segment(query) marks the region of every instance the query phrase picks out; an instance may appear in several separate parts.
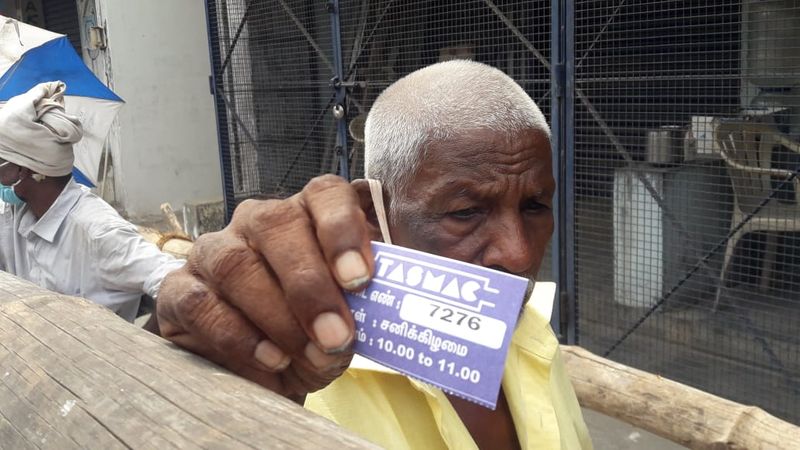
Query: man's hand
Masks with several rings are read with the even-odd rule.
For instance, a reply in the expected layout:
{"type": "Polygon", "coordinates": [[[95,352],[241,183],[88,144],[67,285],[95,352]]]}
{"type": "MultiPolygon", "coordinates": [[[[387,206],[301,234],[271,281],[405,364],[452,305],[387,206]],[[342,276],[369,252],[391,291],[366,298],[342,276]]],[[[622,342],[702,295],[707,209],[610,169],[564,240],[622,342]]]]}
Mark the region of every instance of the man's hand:
{"type": "Polygon", "coordinates": [[[351,346],[354,336],[354,321],[340,289],[358,290],[367,284],[374,269],[366,219],[355,190],[341,178],[329,175],[314,179],[298,194],[286,200],[246,201],[237,207],[230,225],[220,232],[207,234],[198,239],[184,268],[169,275],[162,284],[157,304],[157,313],[162,336],[278,393],[294,399],[324,387],[344,372],[352,356],[351,346]]]}

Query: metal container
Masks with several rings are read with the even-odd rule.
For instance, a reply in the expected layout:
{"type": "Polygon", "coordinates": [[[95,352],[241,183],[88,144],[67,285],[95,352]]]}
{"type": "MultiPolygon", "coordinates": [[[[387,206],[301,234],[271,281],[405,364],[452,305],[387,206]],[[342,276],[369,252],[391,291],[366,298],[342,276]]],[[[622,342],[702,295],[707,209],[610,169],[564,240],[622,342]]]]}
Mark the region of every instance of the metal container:
{"type": "Polygon", "coordinates": [[[800,85],[800,0],[747,0],[744,5],[747,17],[743,22],[746,56],[744,74],[749,81],[760,87],[789,87],[800,85]]]}
{"type": "Polygon", "coordinates": [[[685,128],[678,126],[664,126],[657,129],[647,131],[646,142],[646,153],[645,158],[647,162],[655,165],[670,164],[674,164],[680,162],[683,150],[683,143],[685,132],[685,128]]]}

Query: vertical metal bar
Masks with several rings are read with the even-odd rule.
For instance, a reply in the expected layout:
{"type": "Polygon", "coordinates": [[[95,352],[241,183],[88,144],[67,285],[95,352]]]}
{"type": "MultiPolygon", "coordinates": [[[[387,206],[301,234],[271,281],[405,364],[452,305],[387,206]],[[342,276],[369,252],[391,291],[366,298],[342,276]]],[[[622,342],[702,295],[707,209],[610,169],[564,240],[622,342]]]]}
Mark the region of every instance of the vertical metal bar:
{"type": "Polygon", "coordinates": [[[551,139],[553,166],[553,173],[557,188],[553,204],[555,224],[551,247],[552,269],[552,277],[557,283],[556,297],[551,320],[551,326],[560,340],[564,342],[566,329],[562,325],[565,313],[563,295],[567,292],[563,277],[563,270],[562,263],[565,251],[562,244],[564,240],[564,223],[563,212],[564,186],[566,182],[564,178],[564,166],[563,149],[565,140],[563,136],[564,128],[564,92],[565,86],[563,76],[563,6],[561,0],[551,0],[551,86],[550,90],[551,98],[551,139]]]}
{"type": "Polygon", "coordinates": [[[345,80],[342,58],[342,51],[341,32],[338,0],[329,0],[328,7],[331,17],[332,46],[334,61],[333,63],[335,72],[334,77],[333,84],[336,94],[334,104],[334,116],[337,122],[337,128],[336,151],[340,158],[339,165],[339,175],[348,180],[350,179],[349,162],[349,154],[347,142],[346,86],[343,84],[345,80]]]}
{"type": "Polygon", "coordinates": [[[230,145],[228,137],[229,126],[225,101],[217,91],[218,82],[217,77],[220,73],[221,65],[220,41],[217,27],[213,25],[215,21],[218,25],[219,19],[217,9],[217,0],[205,0],[210,62],[211,63],[210,88],[215,101],[216,121],[219,150],[221,177],[225,210],[226,223],[230,222],[236,203],[233,185],[233,175],[231,161],[230,145]]]}
{"type": "Polygon", "coordinates": [[[576,292],[576,250],[575,209],[576,197],[575,188],[575,135],[576,131],[575,122],[575,94],[576,90],[575,79],[576,72],[575,57],[575,2],[569,1],[565,2],[564,19],[564,60],[565,64],[564,121],[565,155],[564,212],[564,233],[563,237],[565,253],[562,259],[562,272],[565,278],[566,306],[567,315],[565,322],[567,330],[567,343],[573,345],[579,344],[580,336],[578,323],[579,315],[579,307],[576,292]]]}
{"type": "Polygon", "coordinates": [[[574,63],[574,10],[571,2],[553,0],[551,4],[551,74],[553,170],[557,186],[556,197],[554,203],[554,214],[556,221],[553,239],[552,263],[554,279],[558,282],[556,306],[550,323],[562,342],[573,344],[577,342],[577,310],[575,301],[574,212],[574,63]]]}

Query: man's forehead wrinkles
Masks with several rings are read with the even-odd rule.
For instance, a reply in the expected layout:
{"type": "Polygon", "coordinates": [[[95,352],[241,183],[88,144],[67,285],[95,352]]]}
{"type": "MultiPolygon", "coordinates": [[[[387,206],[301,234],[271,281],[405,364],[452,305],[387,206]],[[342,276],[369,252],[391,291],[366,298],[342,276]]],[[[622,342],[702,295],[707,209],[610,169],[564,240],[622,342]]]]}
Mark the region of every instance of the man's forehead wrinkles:
{"type": "Polygon", "coordinates": [[[486,189],[481,187],[486,184],[477,182],[470,178],[459,178],[461,179],[451,180],[447,184],[444,189],[441,190],[441,194],[445,196],[457,198],[467,198],[480,197],[481,190],[486,191],[486,189]]]}
{"type": "Polygon", "coordinates": [[[529,152],[520,152],[519,154],[511,155],[504,155],[499,153],[479,155],[464,155],[460,162],[460,166],[464,168],[465,172],[468,172],[470,177],[479,176],[488,178],[493,175],[502,174],[507,174],[516,175],[524,173],[534,167],[538,162],[532,157],[529,152]]]}
{"type": "Polygon", "coordinates": [[[472,178],[464,178],[452,180],[435,189],[432,198],[439,199],[445,198],[450,199],[463,198],[477,200],[495,198],[510,190],[515,183],[519,184],[521,195],[527,198],[538,199],[546,199],[552,196],[554,188],[537,181],[532,177],[512,179],[500,175],[489,180],[476,180],[472,178]]]}
{"type": "Polygon", "coordinates": [[[525,190],[532,193],[548,191],[550,187],[543,184],[546,180],[540,172],[548,167],[546,161],[526,159],[518,164],[511,166],[493,163],[479,166],[469,164],[451,168],[427,179],[426,185],[438,194],[453,196],[474,196],[475,193],[479,193],[503,190],[508,187],[509,183],[517,183],[521,182],[528,186],[525,190]]]}
{"type": "Polygon", "coordinates": [[[531,148],[519,147],[512,153],[497,151],[477,152],[463,151],[458,154],[451,154],[436,161],[432,161],[434,165],[446,167],[450,173],[454,171],[464,171],[463,176],[471,178],[479,177],[488,178],[493,175],[502,174],[518,175],[523,173],[549,164],[548,158],[531,151],[531,148]]]}
{"type": "Polygon", "coordinates": [[[451,197],[449,198],[460,197],[470,197],[477,183],[472,178],[464,176],[455,176],[452,174],[445,174],[430,180],[428,188],[432,198],[451,197]]]}
{"type": "Polygon", "coordinates": [[[531,152],[523,150],[512,155],[493,152],[476,153],[472,152],[462,152],[457,155],[453,154],[431,161],[433,169],[442,171],[441,177],[451,180],[455,177],[477,183],[487,182],[499,176],[508,175],[521,175],[546,163],[543,158],[536,158],[532,156],[531,152]]]}

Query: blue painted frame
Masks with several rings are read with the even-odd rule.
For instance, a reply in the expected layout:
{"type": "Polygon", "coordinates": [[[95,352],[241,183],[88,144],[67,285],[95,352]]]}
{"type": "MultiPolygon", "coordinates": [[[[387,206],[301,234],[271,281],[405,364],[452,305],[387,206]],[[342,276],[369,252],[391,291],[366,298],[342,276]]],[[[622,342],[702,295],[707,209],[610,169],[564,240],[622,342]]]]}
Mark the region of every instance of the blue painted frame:
{"type": "Polygon", "coordinates": [[[329,0],[328,7],[331,17],[331,25],[332,41],[335,75],[332,83],[336,93],[334,105],[342,107],[343,116],[337,119],[337,131],[336,150],[340,158],[339,165],[340,176],[341,176],[349,181],[350,177],[349,164],[349,154],[347,142],[348,136],[347,119],[347,115],[346,111],[347,107],[346,99],[347,91],[345,84],[342,56],[341,34],[340,19],[339,13],[340,9],[338,0],[329,0]]]}

